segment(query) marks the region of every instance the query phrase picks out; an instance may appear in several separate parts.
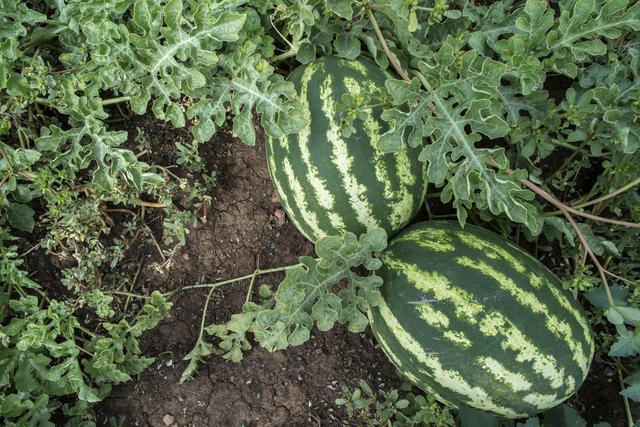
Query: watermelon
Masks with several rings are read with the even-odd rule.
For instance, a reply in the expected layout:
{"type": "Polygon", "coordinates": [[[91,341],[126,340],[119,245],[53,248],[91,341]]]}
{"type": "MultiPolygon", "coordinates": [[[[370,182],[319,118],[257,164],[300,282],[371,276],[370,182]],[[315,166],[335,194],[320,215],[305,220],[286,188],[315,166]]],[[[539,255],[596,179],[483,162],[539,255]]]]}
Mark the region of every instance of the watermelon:
{"type": "Polygon", "coordinates": [[[380,119],[381,107],[361,109],[365,117],[354,121],[355,132],[346,139],[341,132],[341,115],[335,110],[346,93],[356,96],[371,96],[370,105],[378,104],[382,93],[387,93],[384,84],[389,75],[374,63],[364,59],[353,61],[331,57],[324,57],[296,69],[289,77],[298,91],[309,126],[298,133],[280,138],[266,138],[266,156],[271,177],[282,205],[292,223],[312,242],[325,235],[339,235],[348,230],[357,235],[375,227],[383,227],[390,236],[398,231],[412,219],[421,206],[426,191],[425,164],[418,160],[420,148],[407,147],[396,153],[383,153],[378,146],[379,138],[387,129],[386,123],[380,119]]]}
{"type": "Polygon", "coordinates": [[[369,311],[372,330],[381,348],[401,373],[418,386],[432,393],[440,400],[453,406],[465,405],[510,418],[530,416],[557,405],[573,394],[582,383],[589,369],[594,350],[593,333],[580,305],[569,291],[564,289],[559,279],[537,260],[509,241],[482,228],[466,225],[463,230],[456,222],[431,221],[416,224],[403,230],[380,255],[383,265],[377,273],[383,278],[382,303],[369,311]]]}

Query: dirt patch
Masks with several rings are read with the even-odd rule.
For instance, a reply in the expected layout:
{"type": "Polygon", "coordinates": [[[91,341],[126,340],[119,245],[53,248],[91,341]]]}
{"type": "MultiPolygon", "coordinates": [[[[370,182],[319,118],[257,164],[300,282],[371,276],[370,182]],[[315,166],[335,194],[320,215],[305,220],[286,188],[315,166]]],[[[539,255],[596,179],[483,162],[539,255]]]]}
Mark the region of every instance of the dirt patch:
{"type": "MultiPolygon", "coordinates": [[[[574,406],[585,419],[589,421],[588,425],[607,421],[614,427],[622,427],[626,426],[626,417],[622,397],[619,395],[620,387],[616,371],[605,363],[594,363],[585,382],[572,402],[574,406]]],[[[635,419],[640,418],[640,406],[632,403],[631,409],[635,419]]]]}
{"type": "MultiPolygon", "coordinates": [[[[145,355],[158,355],[157,362],[136,381],[116,387],[112,395],[100,409],[102,423],[115,414],[126,416],[126,425],[165,426],[165,421],[173,419],[173,425],[222,426],[252,426],[340,424],[346,415],[332,403],[338,396],[342,385],[354,386],[358,379],[365,379],[374,386],[399,382],[394,369],[375,345],[370,333],[352,334],[340,327],[328,333],[314,332],[307,345],[273,353],[257,348],[249,351],[241,363],[235,365],[215,356],[207,360],[193,379],[182,385],[177,382],[186,363],[180,359],[191,349],[198,333],[206,290],[182,293],[175,301],[172,317],[144,337],[142,344],[145,355]]],[[[208,168],[218,172],[219,177],[208,219],[190,230],[187,244],[175,257],[175,263],[167,273],[161,274],[153,267],[159,256],[150,247],[147,256],[140,257],[143,263],[137,287],[142,290],[169,290],[183,285],[210,282],[251,273],[258,265],[263,268],[296,263],[298,255],[313,255],[313,246],[289,223],[282,224],[266,165],[262,143],[253,149],[226,135],[205,145],[201,153],[208,168]]],[[[207,321],[225,321],[231,314],[239,311],[246,296],[246,283],[219,289],[210,304],[207,321]]],[[[168,162],[172,154],[168,149],[157,146],[159,140],[171,145],[171,135],[156,123],[143,121],[154,151],[158,150],[168,162]]],[[[262,278],[261,283],[276,285],[283,275],[274,274],[262,278]]]]}
{"type": "MultiPolygon", "coordinates": [[[[343,410],[333,405],[343,384],[354,388],[358,379],[365,379],[375,388],[397,387],[400,382],[395,370],[375,344],[370,333],[352,334],[339,326],[326,334],[313,331],[312,338],[305,345],[273,353],[260,348],[251,349],[240,364],[229,363],[218,357],[207,358],[193,379],[184,384],[178,382],[186,363],[181,360],[192,347],[197,337],[206,290],[182,293],[175,301],[172,317],[144,337],[142,347],[146,355],[158,357],[156,362],[135,381],[115,387],[111,396],[99,408],[99,422],[106,424],[109,417],[126,415],[125,426],[309,426],[314,425],[333,426],[350,424],[343,410]]],[[[311,255],[314,247],[289,223],[282,224],[266,165],[262,143],[253,149],[223,134],[201,148],[201,154],[208,169],[218,171],[219,177],[208,219],[191,229],[186,246],[175,256],[175,263],[167,273],[160,273],[153,266],[160,259],[154,246],[140,248],[136,259],[141,265],[137,288],[140,293],[155,289],[168,290],[184,285],[217,281],[250,273],[258,266],[265,268],[295,263],[299,255],[311,255]]],[[[572,403],[586,416],[589,424],[607,420],[615,427],[624,425],[624,412],[614,377],[607,374],[605,365],[597,365],[572,403]]],[[[165,126],[148,117],[138,119],[130,126],[135,136],[135,126],[142,126],[151,138],[152,148],[149,161],[156,152],[169,164],[174,160],[173,140],[188,138],[188,133],[165,126]]],[[[246,295],[246,283],[218,289],[210,305],[206,320],[221,322],[240,309],[246,295]]],[[[275,286],[283,275],[263,276],[260,282],[275,286]]],[[[450,213],[450,209],[434,201],[431,208],[434,214],[450,213]]],[[[422,212],[418,219],[426,219],[426,213],[422,212]]],[[[162,233],[157,225],[153,230],[162,233]]]]}

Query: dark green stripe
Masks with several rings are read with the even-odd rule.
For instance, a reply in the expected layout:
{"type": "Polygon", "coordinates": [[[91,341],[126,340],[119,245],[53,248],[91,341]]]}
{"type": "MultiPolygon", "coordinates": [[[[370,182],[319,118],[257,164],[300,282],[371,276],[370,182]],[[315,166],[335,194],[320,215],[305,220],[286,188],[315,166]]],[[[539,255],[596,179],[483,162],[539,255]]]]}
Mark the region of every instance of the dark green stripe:
{"type": "MultiPolygon", "coordinates": [[[[314,235],[313,231],[305,221],[301,220],[303,217],[302,212],[295,202],[291,186],[284,169],[283,159],[285,152],[278,147],[280,142],[271,138],[267,138],[265,142],[266,158],[272,157],[276,169],[274,170],[269,166],[269,170],[272,180],[278,183],[287,196],[288,204],[282,194],[279,194],[280,202],[293,224],[298,228],[306,235],[310,237],[314,235]]],[[[276,186],[276,192],[280,192],[276,186]]],[[[292,167],[295,171],[293,164],[292,167]]],[[[290,135],[288,138],[292,138],[290,135]]]]}
{"type": "MultiPolygon", "coordinates": [[[[332,226],[329,216],[329,211],[326,206],[322,206],[309,177],[309,171],[302,157],[297,136],[290,136],[289,152],[287,156],[290,160],[294,173],[304,190],[304,196],[309,210],[313,212],[317,215],[318,223],[319,227],[329,235],[341,234],[341,231],[332,226]]],[[[317,87],[327,74],[324,63],[320,63],[318,68],[312,75],[308,87],[307,99],[311,106],[313,98],[320,95],[315,93],[311,94],[309,93],[312,89],[317,87]]],[[[314,124],[318,119],[312,108],[311,113],[311,130],[309,138],[310,140],[310,163],[317,167],[318,162],[314,161],[312,149],[315,145],[316,138],[314,138],[313,130],[314,124]]],[[[300,73],[296,77],[295,82],[297,89],[300,90],[302,86],[301,82],[304,73],[300,73]]],[[[325,178],[327,182],[327,190],[333,195],[335,190],[335,186],[325,178]]],[[[323,173],[319,173],[319,176],[324,177],[323,173]]]]}

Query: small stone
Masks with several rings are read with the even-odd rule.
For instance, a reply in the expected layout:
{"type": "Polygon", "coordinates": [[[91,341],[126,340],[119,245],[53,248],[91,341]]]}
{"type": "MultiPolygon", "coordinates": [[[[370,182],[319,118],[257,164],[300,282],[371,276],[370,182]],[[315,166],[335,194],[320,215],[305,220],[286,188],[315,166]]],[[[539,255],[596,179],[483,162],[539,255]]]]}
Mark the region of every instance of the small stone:
{"type": "Polygon", "coordinates": [[[172,425],[174,421],[174,417],[168,414],[162,418],[162,419],[165,425],[168,426],[172,425]]]}
{"type": "Polygon", "coordinates": [[[276,225],[278,226],[282,226],[286,223],[286,218],[284,210],[278,208],[278,209],[275,210],[274,215],[276,219],[276,225]]]}

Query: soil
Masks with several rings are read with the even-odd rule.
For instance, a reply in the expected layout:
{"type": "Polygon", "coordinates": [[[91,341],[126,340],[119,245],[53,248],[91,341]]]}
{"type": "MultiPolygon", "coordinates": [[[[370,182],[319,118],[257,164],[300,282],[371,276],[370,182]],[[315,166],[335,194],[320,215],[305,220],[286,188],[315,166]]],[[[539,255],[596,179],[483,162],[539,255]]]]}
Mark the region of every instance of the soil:
{"type": "MultiPolygon", "coordinates": [[[[98,409],[100,423],[108,426],[109,418],[124,416],[126,426],[324,426],[353,425],[342,408],[334,404],[344,386],[355,387],[359,379],[365,379],[373,389],[399,387],[400,379],[369,333],[353,334],[340,326],[324,334],[314,330],[311,339],[304,345],[273,353],[257,347],[247,352],[244,361],[234,364],[214,356],[204,361],[195,377],[182,385],[178,380],[186,364],[182,359],[191,349],[197,337],[206,290],[181,293],[175,301],[171,317],[142,338],[142,349],[146,355],[156,357],[155,363],[134,381],[114,387],[112,394],[98,409]]],[[[313,255],[313,246],[289,223],[284,221],[267,171],[262,142],[256,147],[248,147],[222,131],[213,140],[200,148],[207,171],[218,171],[218,183],[212,193],[213,201],[206,220],[191,228],[186,244],[174,257],[174,263],[168,271],[162,272],[156,268],[161,256],[153,245],[139,246],[129,262],[140,268],[134,291],[141,293],[157,289],[165,291],[184,285],[211,282],[252,273],[257,267],[266,268],[296,263],[298,255],[313,255]]],[[[609,421],[614,427],[623,426],[625,418],[616,377],[604,364],[595,364],[587,381],[572,402],[588,421],[589,426],[600,421],[609,421]]],[[[177,130],[146,115],[133,118],[123,125],[133,140],[138,126],[150,137],[151,147],[147,160],[164,166],[175,164],[175,141],[190,141],[189,130],[177,130]]],[[[240,310],[246,296],[246,282],[217,289],[207,314],[207,323],[222,322],[240,310]]],[[[282,279],[282,275],[263,276],[261,282],[274,286],[282,279]]],[[[157,239],[161,241],[161,220],[151,224],[157,239]]],[[[431,209],[435,213],[450,213],[450,209],[434,203],[431,209]]]]}
{"type": "MultiPolygon", "coordinates": [[[[156,363],[134,382],[115,387],[111,397],[99,408],[100,421],[106,424],[109,417],[126,415],[125,425],[156,426],[174,425],[178,426],[280,426],[339,425],[347,418],[345,413],[334,405],[343,385],[353,388],[359,379],[365,379],[374,387],[398,386],[400,382],[393,367],[376,346],[370,333],[352,334],[340,326],[327,333],[314,332],[306,345],[272,353],[260,348],[251,349],[241,363],[235,364],[214,356],[204,361],[195,377],[183,385],[178,382],[186,363],[181,360],[197,339],[206,290],[183,293],[176,299],[171,318],[143,338],[142,347],[145,354],[157,357],[156,363]]],[[[257,267],[266,268],[296,263],[299,255],[313,255],[313,246],[289,223],[282,224],[281,211],[270,180],[261,143],[256,147],[248,147],[226,134],[203,146],[201,153],[208,170],[218,171],[218,181],[206,223],[200,223],[189,231],[187,245],[175,255],[173,265],[167,273],[161,273],[154,267],[160,259],[156,249],[150,246],[147,255],[136,257],[143,260],[136,287],[142,292],[158,289],[165,291],[184,285],[211,282],[252,273],[257,267]]],[[[136,134],[135,127],[143,127],[150,137],[154,161],[166,165],[174,162],[173,142],[189,138],[189,133],[164,126],[149,116],[127,126],[136,134]]],[[[247,282],[219,289],[209,305],[207,323],[222,322],[240,310],[246,296],[247,282]]],[[[262,277],[261,283],[276,285],[282,278],[281,273],[262,277]]]]}

